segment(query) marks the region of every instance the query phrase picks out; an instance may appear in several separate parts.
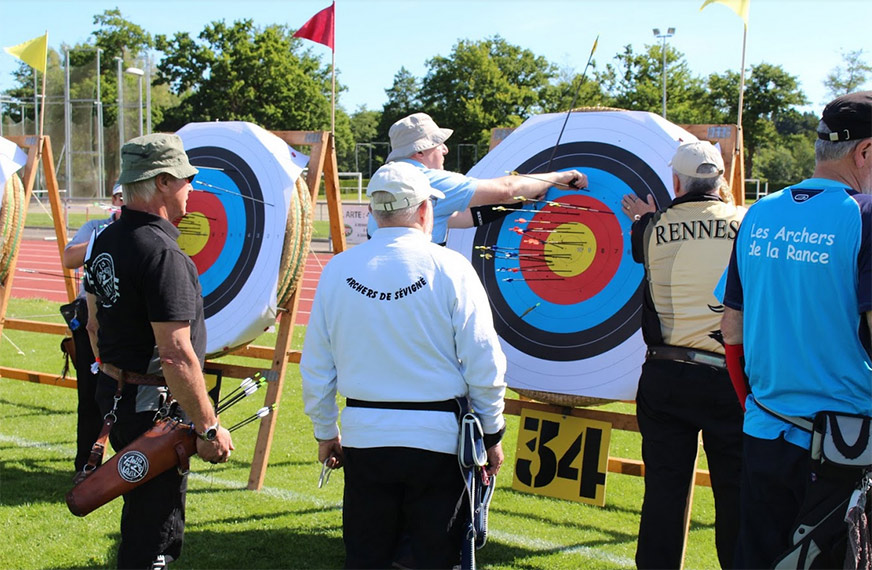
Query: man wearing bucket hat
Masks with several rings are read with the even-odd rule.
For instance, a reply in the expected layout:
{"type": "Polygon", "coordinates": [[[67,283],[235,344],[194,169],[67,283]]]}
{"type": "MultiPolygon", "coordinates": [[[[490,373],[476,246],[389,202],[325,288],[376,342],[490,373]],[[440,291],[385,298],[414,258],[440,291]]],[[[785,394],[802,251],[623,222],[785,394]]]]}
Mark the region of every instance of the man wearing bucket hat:
{"type": "MultiPolygon", "coordinates": [[[[176,135],[155,134],[134,138],[121,148],[122,168],[119,183],[123,185],[126,204],[118,221],[102,231],[95,239],[86,265],[86,288],[91,312],[88,331],[96,334],[100,370],[96,397],[104,414],[113,409],[117,418],[109,437],[114,449],[120,450],[154,425],[155,414],[173,397],[197,431],[197,452],[205,461],[226,462],[233,447],[230,433],[219,424],[202,375],[206,340],[202,299],[197,269],[176,243],[180,231],[171,223],[185,215],[191,180],[198,171],[189,162],[180,138],[176,135]]],[[[180,556],[184,527],[184,514],[187,477],[171,469],[124,495],[118,563],[119,568],[160,568],[180,556]]]]}
{"type": "Polygon", "coordinates": [[[453,518],[465,486],[458,467],[458,397],[467,397],[480,418],[485,436],[489,473],[496,474],[504,458],[500,442],[505,426],[503,410],[505,360],[494,327],[485,291],[469,262],[460,254],[432,243],[429,235],[433,222],[432,200],[444,197],[418,168],[402,161],[382,165],[369,182],[370,209],[379,227],[370,240],[334,257],[324,269],[315,296],[300,364],[305,412],[312,419],[320,460],[327,468],[345,466],[343,525],[347,568],[389,568],[394,559],[401,531],[409,535],[415,568],[450,568],[460,561],[461,525],[453,518]],[[337,391],[346,398],[341,438],[338,423],[337,391]],[[353,327],[347,315],[355,315],[353,327]]]}
{"type": "MultiPolygon", "coordinates": [[[[62,306],[62,314],[73,316],[68,322],[75,347],[74,364],[76,372],[78,404],[77,409],[77,451],[74,461],[76,477],[88,462],[92,446],[101,431],[103,418],[95,399],[96,381],[96,372],[92,372],[94,356],[87,330],[88,312],[83,281],[78,296],[72,303],[62,306]]],[[[94,233],[114,222],[120,214],[120,209],[123,204],[122,187],[117,183],[113,190],[111,201],[112,212],[108,218],[90,220],[83,224],[67,244],[62,255],[63,266],[69,269],[79,269],[84,263],[87,247],[94,233]]]]}
{"type": "MultiPolygon", "coordinates": [[[[840,96],[826,106],[818,125],[815,146],[815,169],[812,177],[761,199],[750,208],[741,227],[728,268],[722,328],[732,378],[745,405],[739,540],[736,557],[736,568],[768,568],[795,543],[795,523],[808,524],[808,532],[818,523],[818,517],[806,518],[809,507],[835,513],[836,535],[814,538],[820,556],[813,566],[799,559],[790,561],[791,567],[843,567],[845,552],[845,504],[861,475],[842,468],[813,461],[811,420],[825,411],[872,417],[872,351],[869,340],[872,327],[872,195],[872,90],[840,96]]],[[[862,439],[857,439],[857,449],[863,449],[862,439]]],[[[810,552],[806,544],[799,556],[810,552]]]]}
{"type": "Polygon", "coordinates": [[[722,308],[712,292],[727,263],[744,211],[720,199],[720,189],[727,186],[721,152],[707,140],[680,144],[671,162],[675,200],[663,211],[655,212],[653,206],[632,193],[623,197],[623,212],[632,219],[631,242],[634,260],[644,265],[646,279],[643,302],[642,332],[648,348],[636,396],[638,422],[642,439],[642,453],[645,466],[645,488],[635,562],[639,568],[679,568],[682,560],[688,490],[692,482],[701,431],[711,474],[716,513],[715,526],[718,558],[722,568],[731,568],[738,529],[738,481],[740,469],[742,412],[734,396],[718,332],[722,308]]]}
{"type": "MultiPolygon", "coordinates": [[[[578,189],[587,188],[587,177],[583,173],[573,170],[536,174],[536,178],[517,176],[506,176],[490,179],[479,179],[444,170],[444,157],[449,152],[445,143],[454,130],[439,127],[430,116],[424,113],[414,113],[394,123],[389,130],[391,151],[386,160],[407,162],[421,169],[430,181],[430,185],[444,193],[446,198],[436,201],[434,209],[434,227],[431,240],[442,245],[446,242],[448,227],[469,227],[481,225],[493,218],[490,212],[480,211],[474,215],[468,208],[490,205],[514,203],[519,196],[532,199],[541,199],[550,187],[556,184],[578,189]]],[[[371,215],[368,224],[368,232],[371,236],[377,226],[371,215]]]]}

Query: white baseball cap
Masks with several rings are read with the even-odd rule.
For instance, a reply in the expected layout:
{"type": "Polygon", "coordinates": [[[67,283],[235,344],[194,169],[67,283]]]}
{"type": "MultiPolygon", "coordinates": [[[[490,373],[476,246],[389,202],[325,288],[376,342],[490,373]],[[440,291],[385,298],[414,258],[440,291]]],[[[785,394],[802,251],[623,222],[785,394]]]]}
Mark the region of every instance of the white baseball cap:
{"type": "Polygon", "coordinates": [[[394,123],[389,130],[389,136],[392,150],[387,158],[388,162],[402,158],[409,157],[418,152],[436,147],[445,142],[452,134],[453,130],[439,127],[427,113],[414,113],[394,123]]]}
{"type": "Polygon", "coordinates": [[[431,187],[425,174],[417,167],[406,162],[389,162],[381,167],[373,174],[367,187],[367,196],[371,198],[370,205],[373,210],[392,211],[411,207],[419,204],[430,197],[441,198],[446,197],[443,193],[431,187]],[[372,193],[378,191],[387,192],[392,196],[392,200],[377,203],[372,201],[372,193]]]}
{"type": "Polygon", "coordinates": [[[673,158],[669,164],[675,172],[689,177],[706,179],[715,178],[723,174],[725,170],[723,159],[718,148],[707,141],[694,141],[681,144],[678,148],[673,158]]]}

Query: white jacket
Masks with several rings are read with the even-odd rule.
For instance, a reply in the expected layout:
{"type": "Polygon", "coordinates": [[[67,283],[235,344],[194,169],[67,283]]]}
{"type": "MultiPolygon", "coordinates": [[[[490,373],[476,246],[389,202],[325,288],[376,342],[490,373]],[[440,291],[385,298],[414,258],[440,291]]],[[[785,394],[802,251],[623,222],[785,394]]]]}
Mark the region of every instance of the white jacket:
{"type": "MultiPolygon", "coordinates": [[[[317,439],[330,439],[339,434],[336,395],[367,401],[423,402],[444,400],[467,395],[481,420],[485,433],[495,433],[504,427],[505,358],[500,347],[485,291],[468,260],[458,253],[430,242],[424,233],[414,228],[386,228],[377,230],[372,239],[334,257],[323,270],[313,304],[300,364],[305,412],[312,419],[317,439]]],[[[410,447],[446,453],[457,453],[458,419],[449,412],[346,407],[342,414],[342,446],[364,448],[389,446],[410,447]]]]}

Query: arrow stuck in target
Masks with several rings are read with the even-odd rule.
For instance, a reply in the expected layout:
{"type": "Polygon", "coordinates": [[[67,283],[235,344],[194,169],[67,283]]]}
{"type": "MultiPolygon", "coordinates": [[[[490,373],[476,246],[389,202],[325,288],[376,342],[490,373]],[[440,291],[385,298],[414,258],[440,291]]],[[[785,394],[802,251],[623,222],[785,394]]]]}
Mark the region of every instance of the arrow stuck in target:
{"type": "MultiPolygon", "coordinates": [[[[226,189],[195,179],[193,182],[207,188],[233,195],[269,206],[274,208],[274,204],[266,202],[262,200],[252,197],[243,195],[243,194],[226,189]]],[[[195,191],[204,191],[208,192],[208,190],[201,190],[195,189],[195,191]]]]}

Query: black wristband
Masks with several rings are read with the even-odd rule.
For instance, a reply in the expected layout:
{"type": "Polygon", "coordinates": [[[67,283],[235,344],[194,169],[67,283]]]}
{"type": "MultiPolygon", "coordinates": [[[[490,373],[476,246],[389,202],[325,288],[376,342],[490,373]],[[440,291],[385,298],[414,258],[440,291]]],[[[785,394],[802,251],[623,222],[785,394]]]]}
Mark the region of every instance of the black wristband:
{"type": "Polygon", "coordinates": [[[513,202],[508,204],[498,205],[489,205],[470,207],[474,227],[478,227],[497,220],[501,219],[507,215],[523,207],[523,202],[513,202]],[[502,210],[495,210],[494,206],[501,206],[502,210]]]}
{"type": "Polygon", "coordinates": [[[485,449],[489,449],[497,444],[501,442],[506,430],[505,424],[497,433],[493,434],[484,434],[483,439],[485,449]]]}

